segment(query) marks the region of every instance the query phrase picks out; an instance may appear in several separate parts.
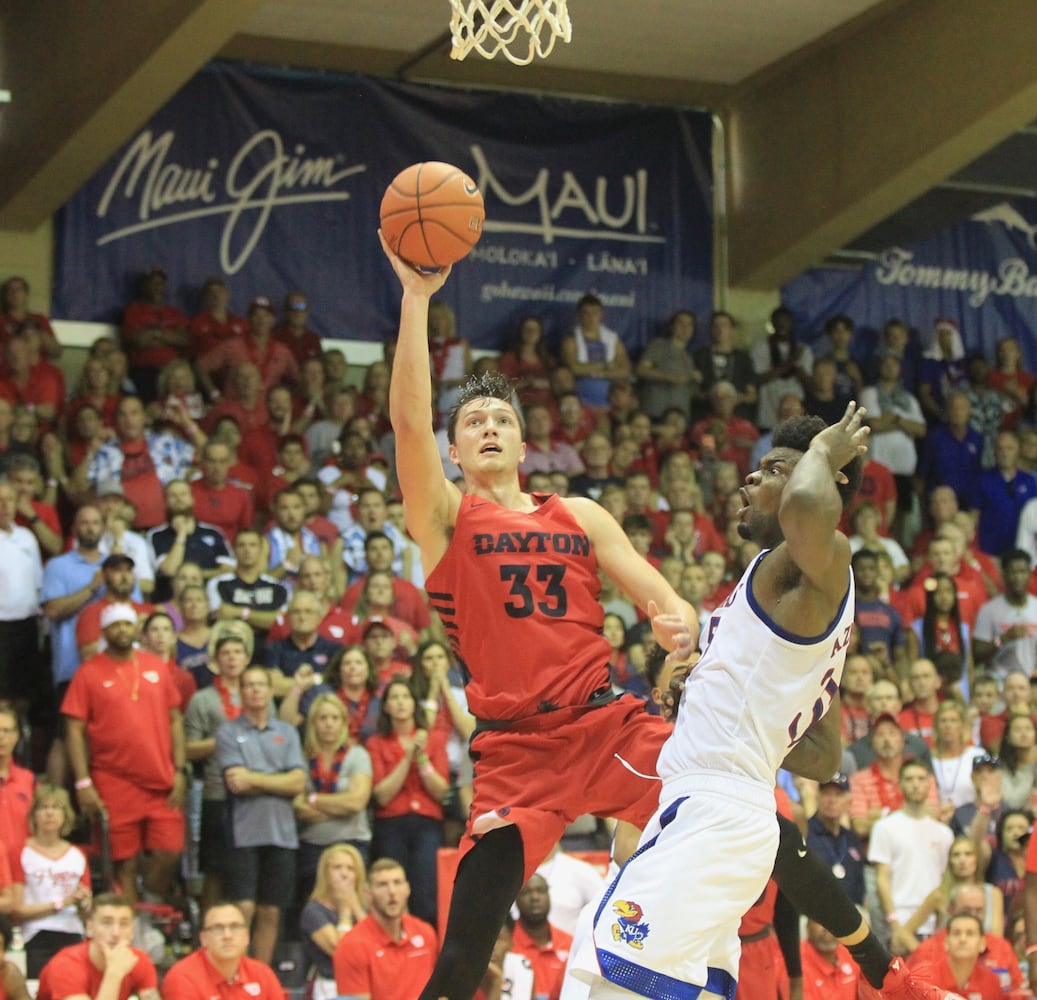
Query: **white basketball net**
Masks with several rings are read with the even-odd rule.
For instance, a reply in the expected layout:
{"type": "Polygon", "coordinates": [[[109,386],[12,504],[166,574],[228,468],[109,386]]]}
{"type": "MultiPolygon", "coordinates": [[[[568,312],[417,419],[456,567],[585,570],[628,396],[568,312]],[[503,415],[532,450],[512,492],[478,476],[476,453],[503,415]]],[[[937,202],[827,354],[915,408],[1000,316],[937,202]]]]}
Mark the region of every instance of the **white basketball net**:
{"type": "Polygon", "coordinates": [[[450,0],[452,14],[450,23],[452,39],[451,58],[462,61],[473,49],[488,60],[502,52],[508,60],[518,65],[526,65],[536,57],[544,58],[550,54],[558,37],[567,44],[571,39],[571,25],[565,0],[450,0]]]}

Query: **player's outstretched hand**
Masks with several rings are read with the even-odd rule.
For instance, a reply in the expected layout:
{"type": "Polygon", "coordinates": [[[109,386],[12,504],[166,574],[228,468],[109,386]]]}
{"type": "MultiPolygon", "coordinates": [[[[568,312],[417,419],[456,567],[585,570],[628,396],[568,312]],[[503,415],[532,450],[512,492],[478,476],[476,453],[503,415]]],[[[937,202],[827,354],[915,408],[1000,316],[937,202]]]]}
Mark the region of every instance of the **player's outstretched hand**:
{"type": "Polygon", "coordinates": [[[452,265],[447,266],[438,271],[428,272],[418,270],[395,253],[388,244],[380,228],[378,234],[383,250],[390,262],[405,291],[426,296],[432,296],[442,288],[451,272],[452,265]]]}
{"type": "Polygon", "coordinates": [[[649,601],[647,609],[656,641],[669,652],[668,661],[675,663],[687,662],[696,649],[696,642],[686,621],[677,613],[661,613],[655,601],[649,601]]]}
{"type": "Polygon", "coordinates": [[[855,401],[850,401],[842,418],[836,423],[819,432],[811,442],[811,446],[818,444],[827,451],[832,472],[840,470],[855,458],[867,453],[870,428],[862,422],[867,411],[863,407],[859,407],[855,401]]]}

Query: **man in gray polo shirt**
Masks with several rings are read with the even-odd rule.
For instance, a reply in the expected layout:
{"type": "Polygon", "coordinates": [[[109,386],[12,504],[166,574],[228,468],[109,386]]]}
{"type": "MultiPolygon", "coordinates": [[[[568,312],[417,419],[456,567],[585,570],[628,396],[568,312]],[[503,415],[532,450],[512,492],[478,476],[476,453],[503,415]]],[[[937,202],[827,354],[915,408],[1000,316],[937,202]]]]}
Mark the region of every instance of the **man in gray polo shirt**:
{"type": "Polygon", "coordinates": [[[227,843],[226,876],[228,895],[237,902],[248,921],[255,917],[252,939],[253,956],[270,964],[277,941],[281,901],[295,898],[295,866],[298,841],[292,799],[305,790],[306,768],[297,731],[277,718],[270,709],[273,691],[270,673],[265,667],[250,666],[241,676],[242,712],[238,717],[221,725],[216,734],[216,755],[227,789],[227,843]]]}

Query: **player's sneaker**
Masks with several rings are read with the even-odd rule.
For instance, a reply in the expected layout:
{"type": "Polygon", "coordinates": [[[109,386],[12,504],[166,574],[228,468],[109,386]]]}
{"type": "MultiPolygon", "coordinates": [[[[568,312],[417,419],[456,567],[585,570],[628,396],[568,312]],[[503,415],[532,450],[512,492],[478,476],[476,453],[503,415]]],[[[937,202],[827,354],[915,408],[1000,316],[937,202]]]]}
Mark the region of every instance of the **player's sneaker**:
{"type": "Polygon", "coordinates": [[[964,1000],[960,995],[927,983],[918,973],[909,971],[902,958],[894,958],[891,962],[881,988],[877,989],[871,986],[862,975],[858,992],[859,1000],[964,1000]]]}

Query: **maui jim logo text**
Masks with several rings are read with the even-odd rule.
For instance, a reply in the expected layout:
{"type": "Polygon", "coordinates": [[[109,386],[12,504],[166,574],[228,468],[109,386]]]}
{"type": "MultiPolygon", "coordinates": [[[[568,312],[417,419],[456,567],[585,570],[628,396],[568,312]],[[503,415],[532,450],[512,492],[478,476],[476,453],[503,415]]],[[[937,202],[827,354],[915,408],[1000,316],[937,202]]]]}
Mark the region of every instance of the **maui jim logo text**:
{"type": "Polygon", "coordinates": [[[115,169],[96,209],[97,217],[103,219],[119,200],[135,202],[138,221],[106,234],[97,241],[98,247],[141,232],[209,216],[226,216],[220,239],[220,264],[226,274],[237,274],[259,243],[274,208],[301,203],[347,201],[351,193],[334,189],[346,179],[367,169],[365,163],[341,168],[341,157],[307,157],[305,146],[298,144],[287,154],[282,136],[271,128],[258,132],[243,144],[221,173],[219,160],[211,157],[203,168],[185,166],[168,158],[176,136],[172,129],[156,137],[147,129],[134,140],[115,169]],[[184,209],[170,214],[162,214],[175,207],[184,209]]]}

